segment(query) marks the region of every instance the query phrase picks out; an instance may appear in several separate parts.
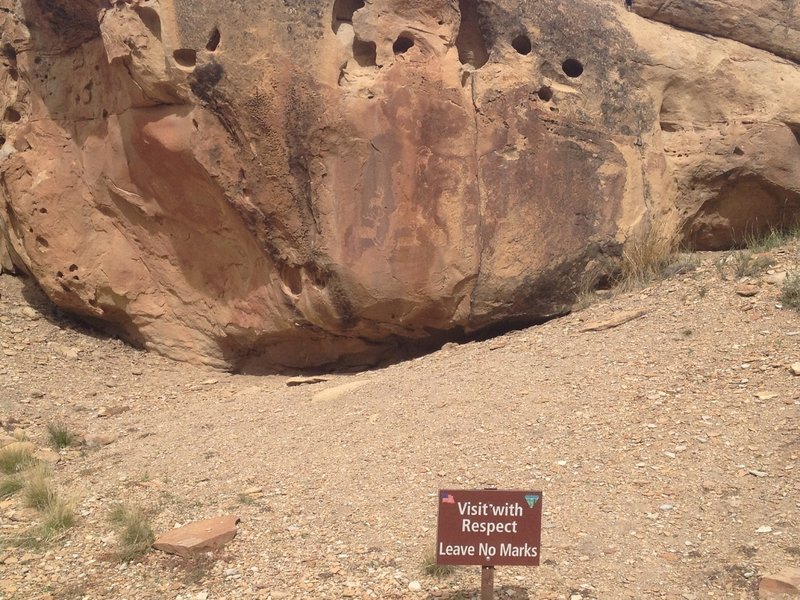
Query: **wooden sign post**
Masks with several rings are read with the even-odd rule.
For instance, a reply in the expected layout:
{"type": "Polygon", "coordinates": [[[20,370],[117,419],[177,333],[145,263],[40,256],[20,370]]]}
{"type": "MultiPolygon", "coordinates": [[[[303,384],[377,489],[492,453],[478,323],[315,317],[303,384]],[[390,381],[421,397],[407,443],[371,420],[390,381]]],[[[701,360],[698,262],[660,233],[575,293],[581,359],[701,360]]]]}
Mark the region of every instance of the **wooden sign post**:
{"type": "Polygon", "coordinates": [[[436,563],[444,565],[478,565],[482,567],[481,580],[481,600],[491,600],[493,594],[495,566],[538,566],[540,562],[542,491],[476,490],[440,490],[436,552],[436,563]]]}

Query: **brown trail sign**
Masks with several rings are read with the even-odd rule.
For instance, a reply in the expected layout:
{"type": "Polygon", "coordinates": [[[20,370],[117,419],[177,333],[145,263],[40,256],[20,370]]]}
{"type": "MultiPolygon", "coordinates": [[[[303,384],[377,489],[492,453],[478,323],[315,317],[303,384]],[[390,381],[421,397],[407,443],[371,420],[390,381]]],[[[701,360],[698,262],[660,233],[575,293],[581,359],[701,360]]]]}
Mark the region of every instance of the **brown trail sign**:
{"type": "Polygon", "coordinates": [[[481,565],[481,600],[491,600],[494,595],[494,567],[501,565],[538,566],[540,561],[541,546],[542,491],[474,490],[440,490],[436,553],[436,564],[455,565],[481,565]]]}
{"type": "Polygon", "coordinates": [[[442,490],[439,494],[439,511],[436,552],[437,564],[498,566],[505,565],[528,566],[538,566],[540,561],[542,491],[472,490],[442,490]]]}

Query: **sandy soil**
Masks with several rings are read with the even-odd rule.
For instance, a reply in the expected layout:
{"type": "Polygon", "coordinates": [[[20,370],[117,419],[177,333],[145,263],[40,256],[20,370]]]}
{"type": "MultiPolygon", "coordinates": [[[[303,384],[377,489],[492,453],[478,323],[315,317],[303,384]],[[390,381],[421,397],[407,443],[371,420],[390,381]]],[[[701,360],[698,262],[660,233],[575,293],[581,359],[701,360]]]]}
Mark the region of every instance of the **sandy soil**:
{"type": "MultiPolygon", "coordinates": [[[[779,305],[780,286],[767,282],[798,264],[798,246],[773,251],[774,267],[751,278],[759,293],[746,299],[735,292],[742,283],[716,267],[721,255],[705,255],[699,268],[638,291],[600,300],[587,309],[546,324],[486,341],[449,346],[422,358],[361,374],[332,374],[322,383],[289,387],[285,376],[238,376],[180,364],[136,350],[64,318],[26,280],[0,275],[0,419],[7,435],[18,429],[40,446],[47,445],[46,424],[61,420],[77,432],[114,437],[108,445],[64,449],[53,474],[60,490],[74,501],[80,520],[64,537],[40,549],[0,547],[0,598],[183,598],[471,598],[479,592],[479,567],[464,567],[441,579],[424,573],[423,564],[434,548],[438,489],[496,487],[544,490],[541,567],[497,569],[497,598],[555,599],[756,598],[760,576],[800,563],[800,436],[800,380],[788,367],[800,360],[800,314],[779,305]],[[111,558],[118,542],[107,513],[119,501],[145,508],[157,533],[196,519],[225,514],[241,516],[238,537],[214,557],[187,560],[153,551],[139,561],[121,565],[111,558]],[[642,317],[602,332],[581,330],[630,310],[646,310],[642,317]]],[[[0,502],[0,534],[9,540],[36,520],[18,494],[0,502]]]]}

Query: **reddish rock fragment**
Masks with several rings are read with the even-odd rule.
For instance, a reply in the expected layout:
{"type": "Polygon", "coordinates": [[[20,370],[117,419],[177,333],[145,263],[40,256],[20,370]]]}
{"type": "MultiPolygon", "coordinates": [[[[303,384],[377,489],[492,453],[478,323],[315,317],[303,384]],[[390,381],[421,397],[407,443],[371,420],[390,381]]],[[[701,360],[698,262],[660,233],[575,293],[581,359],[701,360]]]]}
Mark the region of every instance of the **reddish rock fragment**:
{"type": "Polygon", "coordinates": [[[218,550],[234,538],[237,532],[236,524],[241,520],[235,516],[223,516],[194,522],[172,530],[159,536],[153,544],[155,549],[187,558],[195,553],[218,550]]]}
{"type": "Polygon", "coordinates": [[[742,297],[751,297],[755,296],[759,293],[759,289],[757,285],[751,284],[744,284],[736,287],[736,294],[742,297]]]}
{"type": "Polygon", "coordinates": [[[800,569],[791,567],[786,567],[776,574],[772,575],[765,575],[761,580],[759,586],[759,598],[764,599],[768,598],[772,599],[783,598],[796,598],[800,597],[800,569]]]}

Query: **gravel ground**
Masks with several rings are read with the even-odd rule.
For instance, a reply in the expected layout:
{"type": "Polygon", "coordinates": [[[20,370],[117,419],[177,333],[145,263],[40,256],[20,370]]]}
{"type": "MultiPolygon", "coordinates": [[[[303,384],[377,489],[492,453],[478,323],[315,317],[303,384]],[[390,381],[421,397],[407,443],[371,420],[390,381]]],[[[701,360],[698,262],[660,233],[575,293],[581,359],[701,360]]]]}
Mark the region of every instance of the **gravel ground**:
{"type": "MultiPolygon", "coordinates": [[[[23,435],[43,448],[47,443],[46,424],[61,421],[93,443],[62,450],[53,475],[61,494],[73,501],[79,520],[63,537],[35,548],[0,545],[0,598],[179,599],[475,598],[481,569],[467,566],[438,579],[422,568],[434,548],[438,490],[487,487],[543,489],[542,565],[537,568],[497,568],[497,598],[578,599],[647,599],[756,598],[759,577],[800,563],[800,485],[798,481],[800,380],[789,368],[800,360],[800,313],[780,306],[780,273],[798,268],[798,245],[772,251],[773,267],[749,278],[753,297],[742,297],[749,282],[720,276],[720,254],[702,255],[699,268],[630,293],[600,299],[584,311],[487,341],[446,346],[433,354],[370,372],[328,375],[321,383],[288,387],[286,376],[243,377],[171,362],[65,319],[24,279],[0,275],[0,435],[23,435]],[[157,533],[190,521],[229,513],[242,517],[237,538],[217,554],[185,559],[153,551],[128,565],[113,559],[119,542],[107,513],[119,501],[144,509],[157,533]],[[632,310],[646,311],[642,317],[603,331],[581,330],[632,310]]],[[[0,502],[0,533],[7,541],[35,524],[37,516],[17,493],[0,502]]]]}

